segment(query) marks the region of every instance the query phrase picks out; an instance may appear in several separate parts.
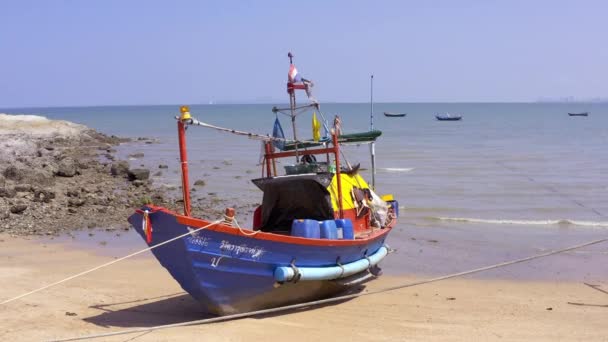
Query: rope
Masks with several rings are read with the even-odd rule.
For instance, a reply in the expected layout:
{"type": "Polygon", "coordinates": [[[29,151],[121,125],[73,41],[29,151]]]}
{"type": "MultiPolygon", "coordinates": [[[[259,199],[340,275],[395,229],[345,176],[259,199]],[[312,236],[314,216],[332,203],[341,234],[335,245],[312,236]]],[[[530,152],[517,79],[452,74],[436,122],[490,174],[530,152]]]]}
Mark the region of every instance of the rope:
{"type": "Polygon", "coordinates": [[[528,257],[479,268],[471,270],[419,281],[367,292],[347,295],[309,302],[305,303],[289,305],[281,307],[236,314],[172,324],[126,330],[61,339],[51,340],[57,342],[72,341],[105,337],[142,332],[178,327],[212,323],[278,312],[336,302],[368,295],[377,294],[439,281],[471,274],[507,266],[573,250],[608,241],[608,238],[605,238],[581,244],[528,257]]]}
{"type": "Polygon", "coordinates": [[[554,193],[561,197],[574,203],[582,208],[589,210],[596,214],[596,215],[604,218],[608,218],[608,216],[604,214],[595,208],[586,206],[585,204],[559,191],[554,187],[547,184],[542,183],[538,181],[534,178],[522,172],[516,168],[506,165],[504,162],[498,161],[496,163],[507,169],[524,177],[530,181],[549,191],[554,193]]]}
{"type": "Polygon", "coordinates": [[[238,135],[242,135],[254,139],[258,139],[266,141],[282,141],[291,143],[296,141],[288,139],[275,137],[268,135],[266,135],[249,132],[226,128],[213,125],[202,122],[196,119],[191,119],[189,123],[191,125],[200,126],[213,129],[238,135]]]}
{"type": "Polygon", "coordinates": [[[0,305],[6,304],[13,301],[27,296],[41,291],[60,284],[102,268],[134,256],[161,246],[186,236],[220,223],[223,221],[219,220],[211,223],[206,226],[190,231],[189,232],[163,242],[128,255],[123,257],[98,266],[91,269],[66,278],[56,282],[47,285],[37,289],[18,296],[4,301],[0,303],[0,305]]]}
{"type": "Polygon", "coordinates": [[[243,229],[241,227],[238,223],[238,221],[235,216],[235,218],[233,218],[233,221],[238,229],[239,229],[240,233],[246,236],[253,236],[257,235],[260,231],[261,230],[251,232],[251,233],[246,231],[243,229]]]}

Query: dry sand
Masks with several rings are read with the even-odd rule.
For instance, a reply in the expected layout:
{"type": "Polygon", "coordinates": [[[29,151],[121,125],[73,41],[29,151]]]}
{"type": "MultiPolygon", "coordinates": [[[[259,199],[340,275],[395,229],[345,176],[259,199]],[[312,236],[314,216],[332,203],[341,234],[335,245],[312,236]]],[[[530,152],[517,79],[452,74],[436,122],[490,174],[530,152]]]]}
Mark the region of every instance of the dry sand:
{"type": "MultiPolygon", "coordinates": [[[[528,341],[608,341],[608,294],[577,282],[533,282],[459,278],[407,288],[386,293],[361,297],[337,304],[263,317],[249,318],[227,322],[111,337],[97,340],[112,341],[185,341],[199,340],[222,341],[273,341],[287,339],[291,341],[320,341],[325,340],[348,341],[429,341],[513,340],[528,341]],[[579,302],[587,305],[572,305],[567,302],[579,302]]],[[[133,258],[31,296],[0,306],[0,341],[31,341],[55,339],[181,322],[205,318],[196,302],[184,292],[150,254],[133,258]]],[[[0,235],[0,301],[7,299],[111,260],[112,257],[67,245],[0,235]]],[[[368,285],[367,289],[377,289],[422,279],[414,276],[404,277],[384,276],[368,285]]],[[[608,282],[598,284],[600,290],[608,290],[608,282]]]]}

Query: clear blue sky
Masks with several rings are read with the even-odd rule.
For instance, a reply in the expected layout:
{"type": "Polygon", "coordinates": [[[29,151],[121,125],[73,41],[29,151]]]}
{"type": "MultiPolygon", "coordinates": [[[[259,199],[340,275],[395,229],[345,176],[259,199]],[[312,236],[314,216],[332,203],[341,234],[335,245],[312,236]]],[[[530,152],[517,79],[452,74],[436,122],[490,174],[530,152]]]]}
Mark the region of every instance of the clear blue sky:
{"type": "Polygon", "coordinates": [[[606,97],[608,74],[608,1],[296,1],[54,1],[0,0],[0,107],[84,105],[160,104],[222,102],[286,102],[285,83],[288,66],[287,52],[292,50],[300,73],[316,82],[316,94],[321,102],[364,102],[369,100],[369,74],[375,74],[374,92],[376,101],[533,101],[540,97],[573,96],[579,98],[606,97]]]}

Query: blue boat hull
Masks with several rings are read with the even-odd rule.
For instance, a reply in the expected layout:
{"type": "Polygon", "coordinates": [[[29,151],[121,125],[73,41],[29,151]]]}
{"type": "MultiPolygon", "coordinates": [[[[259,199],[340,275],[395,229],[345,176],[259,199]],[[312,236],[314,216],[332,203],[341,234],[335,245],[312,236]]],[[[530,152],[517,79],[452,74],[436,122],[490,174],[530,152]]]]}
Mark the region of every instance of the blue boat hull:
{"type": "MultiPolygon", "coordinates": [[[[382,247],[390,229],[362,242],[354,241],[308,239],[287,237],[284,242],[263,232],[251,237],[241,233],[238,229],[221,225],[218,229],[212,228],[200,230],[195,233],[152,250],[153,254],[186,291],[202,304],[208,312],[221,315],[250,311],[324,298],[349,289],[373,278],[367,269],[346,279],[301,281],[295,282],[276,282],[274,275],[275,269],[280,266],[289,266],[293,263],[297,267],[329,267],[354,262],[374,253],[382,247]],[[303,243],[307,240],[317,240],[312,244],[303,243]]],[[[178,222],[179,215],[165,210],[159,210],[149,215],[153,229],[151,246],[187,233],[192,227],[178,222]]],[[[146,234],[143,229],[141,212],[130,216],[129,221],[140,235],[146,240],[146,234]]]]}

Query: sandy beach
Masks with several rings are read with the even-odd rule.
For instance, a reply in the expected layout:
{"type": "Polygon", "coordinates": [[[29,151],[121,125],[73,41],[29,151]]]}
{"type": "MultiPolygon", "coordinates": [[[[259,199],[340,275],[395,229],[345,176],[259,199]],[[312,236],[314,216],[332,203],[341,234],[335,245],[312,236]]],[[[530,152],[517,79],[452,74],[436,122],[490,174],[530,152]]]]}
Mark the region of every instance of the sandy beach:
{"type": "MultiPolygon", "coordinates": [[[[166,341],[187,340],[236,341],[289,339],[299,341],[328,340],[365,340],[384,341],[405,340],[468,341],[472,340],[607,341],[606,311],[608,283],[602,283],[595,289],[580,282],[530,281],[457,278],[358,298],[336,304],[260,317],[247,318],[233,321],[103,338],[98,340],[111,341],[166,341]]],[[[8,341],[29,341],[57,339],[189,321],[207,317],[193,299],[187,295],[150,254],[143,254],[0,307],[0,339],[8,341]]],[[[121,252],[98,248],[82,249],[66,243],[47,242],[32,238],[12,237],[5,234],[0,236],[0,283],[4,300],[112,260],[110,254],[121,252]]],[[[366,292],[424,279],[420,277],[410,276],[385,276],[367,285],[366,292]]]]}

